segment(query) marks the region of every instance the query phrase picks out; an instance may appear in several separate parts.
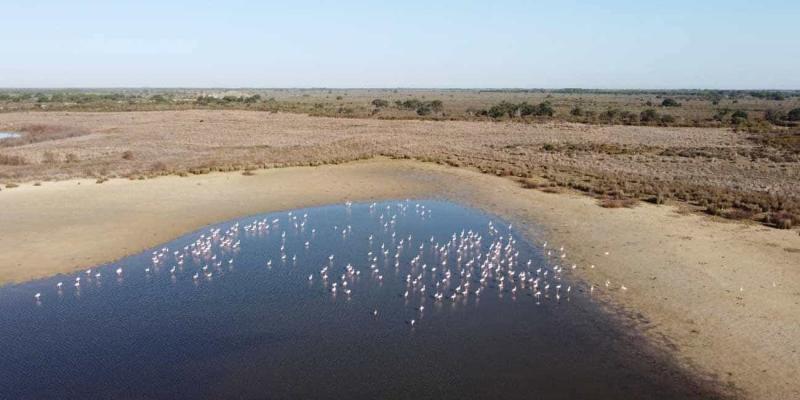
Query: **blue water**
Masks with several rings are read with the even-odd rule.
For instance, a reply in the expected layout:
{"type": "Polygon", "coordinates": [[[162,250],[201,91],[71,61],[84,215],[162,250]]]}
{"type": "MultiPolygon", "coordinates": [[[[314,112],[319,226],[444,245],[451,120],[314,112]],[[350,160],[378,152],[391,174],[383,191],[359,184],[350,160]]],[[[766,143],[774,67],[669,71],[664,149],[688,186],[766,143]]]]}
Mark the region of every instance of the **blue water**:
{"type": "Polygon", "coordinates": [[[568,268],[560,272],[560,252],[525,242],[507,223],[472,209],[441,201],[399,201],[374,204],[339,205],[248,217],[207,228],[138,255],[86,271],[0,288],[0,399],[42,399],[355,398],[706,398],[715,396],[655,352],[633,343],[633,336],[598,309],[586,289],[572,280],[568,268]],[[491,247],[499,254],[489,265],[486,259],[491,247]]]}
{"type": "Polygon", "coordinates": [[[8,132],[4,132],[0,131],[0,140],[8,138],[12,138],[19,137],[20,135],[16,133],[8,132]]]}

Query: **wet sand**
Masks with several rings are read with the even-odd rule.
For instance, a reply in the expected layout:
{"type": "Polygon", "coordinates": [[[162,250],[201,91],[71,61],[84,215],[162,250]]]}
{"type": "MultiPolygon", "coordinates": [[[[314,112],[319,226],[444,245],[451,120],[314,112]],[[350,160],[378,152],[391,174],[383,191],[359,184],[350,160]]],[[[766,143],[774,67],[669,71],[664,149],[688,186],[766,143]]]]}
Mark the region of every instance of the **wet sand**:
{"type": "Polygon", "coordinates": [[[408,161],[375,160],[336,166],[263,170],[250,177],[235,173],[160,178],[140,181],[114,180],[98,185],[92,180],[75,180],[47,183],[40,187],[27,184],[0,193],[0,283],[16,282],[70,271],[114,260],[169,240],[200,227],[244,215],[340,202],[413,197],[442,197],[474,206],[508,219],[544,229],[551,244],[565,247],[570,260],[578,265],[574,273],[599,289],[595,292],[656,344],[676,355],[680,362],[703,376],[718,381],[749,398],[765,399],[800,398],[800,352],[800,238],[795,231],[781,231],[750,224],[724,223],[701,216],[680,214],[676,208],[643,204],[633,209],[603,209],[585,196],[546,193],[520,188],[513,180],[480,174],[474,171],[408,161]]]}

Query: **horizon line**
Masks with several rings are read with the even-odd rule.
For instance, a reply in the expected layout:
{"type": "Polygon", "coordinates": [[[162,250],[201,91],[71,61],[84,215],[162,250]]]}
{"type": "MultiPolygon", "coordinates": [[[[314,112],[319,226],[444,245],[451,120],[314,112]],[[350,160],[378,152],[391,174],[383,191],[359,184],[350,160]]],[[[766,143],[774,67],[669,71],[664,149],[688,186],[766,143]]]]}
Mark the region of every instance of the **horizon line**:
{"type": "Polygon", "coordinates": [[[4,91],[13,90],[150,90],[402,90],[417,91],[430,90],[453,91],[480,91],[484,90],[499,91],[567,91],[571,90],[578,91],[650,92],[667,91],[679,92],[684,91],[762,91],[785,92],[798,92],[800,88],[787,89],[765,88],[704,88],[700,87],[664,88],[620,88],[608,87],[600,88],[578,87],[490,87],[415,87],[411,86],[385,87],[307,86],[266,86],[262,87],[258,86],[36,86],[24,87],[0,86],[0,90],[4,91]]]}

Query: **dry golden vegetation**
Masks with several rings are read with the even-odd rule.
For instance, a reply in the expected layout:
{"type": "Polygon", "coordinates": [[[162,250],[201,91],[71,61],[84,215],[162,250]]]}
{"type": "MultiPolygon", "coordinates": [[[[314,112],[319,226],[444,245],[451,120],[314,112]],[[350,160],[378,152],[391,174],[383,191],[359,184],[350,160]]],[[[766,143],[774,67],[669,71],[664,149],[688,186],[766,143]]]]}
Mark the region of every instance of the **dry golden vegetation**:
{"type": "Polygon", "coordinates": [[[553,192],[566,188],[594,195],[604,207],[630,207],[639,199],[656,203],[674,200],[711,214],[734,219],[750,219],[785,229],[800,224],[800,160],[797,133],[756,134],[722,128],[711,128],[591,125],[554,121],[536,124],[499,122],[391,120],[314,117],[296,114],[232,110],[192,110],[148,112],[34,112],[0,113],[0,131],[20,131],[24,135],[0,146],[0,184],[84,177],[94,177],[100,183],[109,178],[122,177],[137,179],[166,174],[182,175],[259,168],[336,163],[380,156],[411,159],[475,168],[487,173],[513,177],[526,187],[553,192]]]}

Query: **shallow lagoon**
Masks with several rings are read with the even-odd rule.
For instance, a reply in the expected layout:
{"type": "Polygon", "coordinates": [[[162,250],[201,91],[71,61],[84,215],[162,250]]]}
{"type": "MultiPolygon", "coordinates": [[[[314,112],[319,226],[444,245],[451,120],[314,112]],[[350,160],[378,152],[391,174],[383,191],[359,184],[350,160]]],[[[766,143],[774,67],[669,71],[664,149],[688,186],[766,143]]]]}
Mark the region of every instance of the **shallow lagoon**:
{"type": "Polygon", "coordinates": [[[558,250],[528,244],[502,221],[472,209],[441,201],[398,201],[374,204],[339,205],[255,216],[212,226],[144,253],[84,272],[0,288],[0,398],[369,398],[683,398],[709,395],[667,361],[634,343],[626,331],[598,309],[588,292],[573,281],[558,250]],[[491,268],[485,263],[490,248],[500,254],[491,268]]]}

